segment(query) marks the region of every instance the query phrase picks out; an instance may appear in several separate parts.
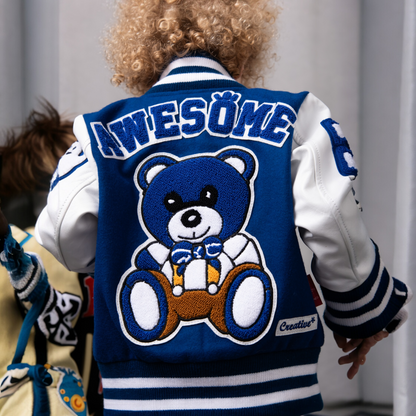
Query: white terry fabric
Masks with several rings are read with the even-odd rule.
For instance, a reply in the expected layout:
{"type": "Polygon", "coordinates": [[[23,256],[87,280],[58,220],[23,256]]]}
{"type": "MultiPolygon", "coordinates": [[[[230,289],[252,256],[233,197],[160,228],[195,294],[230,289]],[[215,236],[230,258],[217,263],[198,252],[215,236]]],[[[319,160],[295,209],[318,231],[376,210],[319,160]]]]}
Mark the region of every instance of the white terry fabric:
{"type": "MultiPolygon", "coordinates": [[[[350,178],[340,175],[336,166],[329,137],[326,131],[319,123],[331,116],[328,108],[310,93],[301,106],[295,126],[294,139],[299,146],[292,153],[292,174],[295,224],[299,227],[301,237],[315,255],[313,272],[319,283],[328,289],[340,292],[349,291],[360,285],[369,275],[374,264],[375,256],[374,247],[361,220],[361,216],[352,193],[352,183],[350,178]]],[[[71,180],[58,183],[49,195],[48,204],[39,217],[36,228],[36,237],[52,254],[71,271],[93,273],[96,241],[98,210],[98,189],[97,168],[91,152],[90,138],[83,117],[79,115],[74,122],[74,132],[89,161],[71,174],[71,180]]]]}

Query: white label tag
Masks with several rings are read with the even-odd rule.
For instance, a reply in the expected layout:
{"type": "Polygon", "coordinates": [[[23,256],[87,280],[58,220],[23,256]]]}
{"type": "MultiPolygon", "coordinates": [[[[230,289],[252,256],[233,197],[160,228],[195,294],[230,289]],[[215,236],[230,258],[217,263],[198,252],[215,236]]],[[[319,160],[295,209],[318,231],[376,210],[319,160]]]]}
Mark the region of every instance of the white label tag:
{"type": "Polygon", "coordinates": [[[312,331],[317,329],[318,325],[318,317],[316,313],[312,315],[306,316],[287,319],[280,320],[277,326],[275,336],[283,336],[312,331]]]}

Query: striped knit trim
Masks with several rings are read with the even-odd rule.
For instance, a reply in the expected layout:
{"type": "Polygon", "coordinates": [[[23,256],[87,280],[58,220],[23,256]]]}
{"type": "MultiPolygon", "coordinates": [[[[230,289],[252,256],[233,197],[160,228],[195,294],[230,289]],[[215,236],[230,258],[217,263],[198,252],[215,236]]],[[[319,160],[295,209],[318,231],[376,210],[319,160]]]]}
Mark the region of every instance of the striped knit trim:
{"type": "Polygon", "coordinates": [[[323,406],[321,395],[317,394],[311,398],[310,397],[303,399],[268,405],[268,406],[231,409],[223,409],[219,408],[215,409],[182,410],[150,411],[143,410],[139,413],[128,411],[105,409],[105,416],[130,416],[134,415],[147,416],[153,416],[162,414],[164,416],[176,416],[180,415],[199,416],[261,416],[295,416],[308,414],[322,410],[323,406]]]}
{"type": "MultiPolygon", "coordinates": [[[[298,415],[310,411],[311,403],[320,403],[320,393],[316,374],[319,349],[313,350],[282,352],[283,359],[268,359],[273,355],[256,356],[225,362],[190,364],[168,364],[158,365],[146,364],[142,365],[143,375],[132,377],[109,377],[109,373],[113,373],[116,363],[112,364],[112,370],[101,363],[104,403],[104,408],[116,412],[128,411],[143,414],[142,412],[198,411],[211,411],[215,413],[221,410],[254,409],[272,406],[274,414],[280,405],[286,405],[290,402],[303,403],[298,415]],[[264,370],[249,373],[247,369],[254,368],[258,359],[258,368],[264,370]],[[155,370],[154,375],[150,376],[153,365],[155,370]],[[218,369],[218,377],[212,374],[218,369]],[[267,363],[270,369],[264,369],[267,363]],[[246,361],[249,367],[243,366],[246,361]],[[302,364],[295,365],[296,361],[302,364]]],[[[127,364],[122,362],[121,367],[131,373],[134,367],[141,366],[136,362],[127,364]]]]}
{"type": "Polygon", "coordinates": [[[145,94],[163,93],[185,91],[193,91],[203,89],[237,89],[237,88],[241,89],[245,87],[232,79],[225,78],[223,79],[217,79],[207,80],[204,76],[204,79],[191,82],[185,78],[184,82],[172,83],[168,83],[154,86],[145,94]]]}
{"type": "MultiPolygon", "coordinates": [[[[199,67],[195,66],[197,67],[192,67],[192,71],[191,72],[195,73],[199,72],[208,73],[221,74],[221,72],[215,69],[206,67],[199,67]]],[[[174,75],[188,73],[191,71],[188,67],[180,67],[175,69],[174,69],[167,75],[174,75]]]]}
{"type": "Polygon", "coordinates": [[[125,378],[103,379],[103,388],[110,389],[141,389],[164,388],[197,388],[201,387],[205,388],[214,387],[231,387],[256,384],[279,380],[292,378],[315,374],[317,370],[317,364],[311,364],[271,370],[250,374],[244,374],[231,376],[209,377],[181,378],[176,377],[168,378],[140,378],[136,377],[132,378],[125,378]]]}
{"type": "Polygon", "coordinates": [[[378,251],[376,251],[376,261],[372,272],[366,281],[360,286],[349,292],[344,293],[334,292],[322,287],[322,289],[326,302],[326,308],[324,316],[327,325],[335,332],[349,338],[365,338],[385,329],[390,322],[405,304],[409,296],[409,292],[406,285],[390,276],[379,257],[378,251]],[[341,300],[343,296],[344,294],[344,301],[341,300]]]}
{"type": "Polygon", "coordinates": [[[148,94],[180,90],[207,88],[238,88],[243,88],[243,86],[233,79],[226,69],[219,63],[212,58],[201,56],[195,56],[191,57],[185,57],[174,60],[165,70],[162,74],[158,82],[149,90],[148,94]]]}
{"type": "Polygon", "coordinates": [[[350,291],[346,292],[336,292],[328,289],[324,287],[321,287],[326,303],[329,301],[343,303],[353,303],[363,298],[370,292],[377,280],[380,275],[380,270],[382,271],[384,268],[379,253],[378,247],[374,244],[375,254],[375,260],[373,268],[371,272],[365,281],[361,285],[350,291]]]}
{"type": "Polygon", "coordinates": [[[122,400],[104,399],[104,408],[110,410],[133,411],[137,412],[148,411],[195,410],[239,409],[259,407],[280,403],[299,400],[311,397],[320,394],[319,386],[317,384],[308,387],[261,395],[244,397],[226,398],[193,398],[162,400],[151,400],[147,401],[139,400],[122,400]]]}
{"type": "Polygon", "coordinates": [[[186,72],[186,73],[170,75],[156,83],[154,86],[155,87],[168,84],[174,84],[187,82],[212,81],[212,80],[221,81],[228,80],[226,81],[233,80],[228,76],[220,74],[208,72],[186,72]]]}
{"type": "Polygon", "coordinates": [[[162,80],[167,76],[174,70],[178,68],[182,68],[186,67],[190,69],[188,72],[193,72],[191,67],[205,67],[213,69],[217,71],[227,77],[231,78],[230,74],[226,71],[224,67],[216,61],[210,58],[199,56],[195,56],[193,57],[185,57],[177,59],[170,63],[161,75],[160,80],[162,80]]]}
{"type": "Polygon", "coordinates": [[[30,256],[32,264],[25,271],[24,275],[18,282],[19,286],[16,285],[16,281],[11,279],[11,283],[12,283],[20,300],[24,301],[28,300],[29,302],[34,303],[38,297],[43,296],[49,285],[43,264],[41,258],[35,253],[29,253],[27,252],[23,255],[30,256]]]}
{"type": "Polygon", "coordinates": [[[332,317],[331,320],[341,325],[345,319],[356,319],[356,325],[364,323],[379,315],[386,306],[392,294],[394,285],[393,280],[389,275],[386,269],[382,265],[382,267],[376,281],[372,287],[370,292],[362,298],[354,302],[348,303],[332,302],[330,301],[326,302],[328,317],[332,317]]]}

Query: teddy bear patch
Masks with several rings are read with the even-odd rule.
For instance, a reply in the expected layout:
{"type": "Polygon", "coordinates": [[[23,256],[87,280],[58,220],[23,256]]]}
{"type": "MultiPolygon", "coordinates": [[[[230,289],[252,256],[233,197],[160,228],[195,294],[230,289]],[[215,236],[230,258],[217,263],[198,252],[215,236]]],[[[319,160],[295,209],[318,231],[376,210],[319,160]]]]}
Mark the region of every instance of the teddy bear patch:
{"type": "Polygon", "coordinates": [[[132,267],[125,272],[118,285],[117,304],[122,329],[127,338],[138,345],[151,345],[168,341],[174,337],[183,325],[192,325],[204,322],[218,335],[241,344],[252,344],[264,336],[270,326],[277,300],[276,285],[265,264],[262,251],[256,239],[244,230],[250,217],[254,198],[254,181],[257,174],[257,161],[254,155],[246,149],[231,147],[223,150],[216,154],[200,154],[180,159],[168,153],[154,155],[143,161],[136,171],[135,178],[136,184],[141,193],[138,209],[140,223],[150,238],[134,252],[132,267]]]}

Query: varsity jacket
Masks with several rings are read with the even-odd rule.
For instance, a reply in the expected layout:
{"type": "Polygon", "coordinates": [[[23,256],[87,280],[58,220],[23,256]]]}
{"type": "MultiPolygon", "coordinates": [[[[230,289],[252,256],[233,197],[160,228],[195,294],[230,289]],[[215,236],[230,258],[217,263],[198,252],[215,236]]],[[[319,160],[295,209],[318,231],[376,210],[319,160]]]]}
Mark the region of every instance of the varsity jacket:
{"type": "Polygon", "coordinates": [[[93,350],[102,374],[105,415],[168,415],[173,414],[300,415],[322,409],[316,370],[323,333],[299,250],[296,229],[314,254],[312,272],[321,286],[326,302],[325,320],[331,329],[346,337],[365,338],[386,328],[393,331],[403,316],[402,306],[411,298],[406,285],[389,276],[363,224],[351,187],[357,172],[349,145],[338,123],[333,120],[327,107],[309,92],[293,93],[246,88],[234,80],[219,63],[207,56],[194,55],[175,60],[166,69],[157,83],[143,96],[114,103],[95,113],[77,117],[73,128],[78,140],[61,160],[53,178],[48,203],[37,223],[36,236],[68,269],[94,274],[95,333],[93,350]]]}

